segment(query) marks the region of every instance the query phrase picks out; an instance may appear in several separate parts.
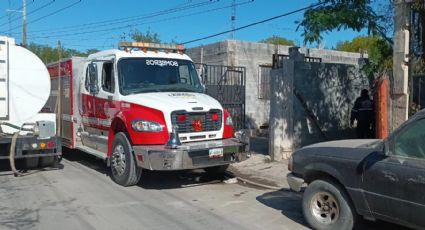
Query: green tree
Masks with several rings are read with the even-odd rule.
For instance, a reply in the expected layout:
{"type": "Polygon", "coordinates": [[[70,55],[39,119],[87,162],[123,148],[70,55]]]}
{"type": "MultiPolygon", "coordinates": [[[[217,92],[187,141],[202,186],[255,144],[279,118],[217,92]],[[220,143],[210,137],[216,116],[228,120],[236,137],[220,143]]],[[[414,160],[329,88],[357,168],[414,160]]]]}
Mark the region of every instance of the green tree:
{"type": "Polygon", "coordinates": [[[87,50],[86,50],[85,54],[88,55],[89,55],[100,51],[97,49],[92,48],[87,50]]]}
{"type": "Polygon", "coordinates": [[[391,46],[386,40],[381,37],[377,36],[360,36],[355,38],[351,41],[347,41],[341,42],[337,44],[336,50],[350,52],[368,53],[368,63],[363,66],[364,72],[373,78],[375,74],[379,75],[385,72],[391,71],[392,67],[392,55],[393,51],[391,46]]]}
{"type": "MultiPolygon", "coordinates": [[[[51,47],[47,45],[43,45],[34,43],[30,43],[27,48],[32,52],[36,54],[45,64],[53,62],[58,61],[59,57],[58,47],[51,47]]],[[[87,56],[92,53],[97,52],[97,49],[90,49],[86,51],[88,52],[83,52],[73,49],[69,49],[62,47],[61,53],[61,57],[64,58],[68,58],[74,56],[79,56],[83,57],[87,56]]]]}
{"type": "Polygon", "coordinates": [[[157,43],[161,43],[161,41],[160,37],[158,33],[152,32],[149,30],[145,32],[142,32],[138,30],[135,30],[130,33],[130,35],[131,39],[138,42],[142,42],[157,43]]]}
{"type": "Polygon", "coordinates": [[[389,24],[392,19],[389,15],[392,15],[392,8],[393,0],[386,0],[386,6],[380,6],[382,2],[377,3],[376,1],[370,0],[318,0],[322,4],[316,7],[311,8],[305,11],[304,18],[300,21],[297,29],[303,28],[304,43],[320,42],[322,39],[322,33],[334,31],[332,30],[352,29],[356,31],[360,31],[366,28],[371,35],[379,35],[385,39],[390,40],[386,35],[387,32],[391,32],[393,29],[389,24]]]}
{"type": "Polygon", "coordinates": [[[260,41],[261,43],[265,43],[278,45],[291,46],[295,46],[295,42],[292,40],[287,39],[283,37],[277,36],[272,36],[270,37],[269,37],[260,41]]]}

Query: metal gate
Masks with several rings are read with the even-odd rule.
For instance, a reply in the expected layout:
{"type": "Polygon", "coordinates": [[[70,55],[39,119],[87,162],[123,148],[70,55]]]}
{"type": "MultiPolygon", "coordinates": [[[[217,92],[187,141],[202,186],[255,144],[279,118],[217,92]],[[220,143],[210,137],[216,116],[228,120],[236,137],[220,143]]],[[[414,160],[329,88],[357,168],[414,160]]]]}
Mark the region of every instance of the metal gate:
{"type": "Polygon", "coordinates": [[[410,104],[409,111],[411,115],[412,115],[425,107],[425,4],[411,5],[410,25],[411,30],[410,45],[410,53],[411,61],[409,62],[411,71],[410,84],[410,104]]]}
{"type": "Polygon", "coordinates": [[[411,80],[411,94],[410,113],[413,114],[424,108],[425,108],[425,74],[413,74],[411,80]]]}
{"type": "Polygon", "coordinates": [[[237,67],[218,65],[203,65],[198,65],[198,69],[203,82],[206,88],[206,93],[219,101],[225,109],[227,109],[232,116],[235,130],[245,129],[245,79],[246,67],[237,67]]]}

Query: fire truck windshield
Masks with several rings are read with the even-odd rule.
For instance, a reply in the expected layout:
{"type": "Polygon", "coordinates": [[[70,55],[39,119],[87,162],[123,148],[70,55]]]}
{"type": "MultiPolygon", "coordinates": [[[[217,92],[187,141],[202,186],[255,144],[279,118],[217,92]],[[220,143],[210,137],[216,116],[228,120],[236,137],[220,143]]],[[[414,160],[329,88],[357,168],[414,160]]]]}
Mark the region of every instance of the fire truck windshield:
{"type": "Polygon", "coordinates": [[[200,82],[196,69],[192,61],[187,60],[156,58],[125,58],[118,61],[119,84],[120,93],[124,95],[151,92],[203,92],[203,87],[200,82]]]}

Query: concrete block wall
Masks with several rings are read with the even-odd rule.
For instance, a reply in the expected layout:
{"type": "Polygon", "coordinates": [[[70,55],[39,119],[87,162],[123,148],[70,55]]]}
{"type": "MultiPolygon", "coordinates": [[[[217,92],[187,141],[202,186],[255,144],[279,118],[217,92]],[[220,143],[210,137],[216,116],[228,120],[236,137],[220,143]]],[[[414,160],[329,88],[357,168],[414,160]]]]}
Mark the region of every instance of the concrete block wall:
{"type": "Polygon", "coordinates": [[[323,63],[309,63],[291,60],[284,60],[282,69],[274,70],[272,77],[274,80],[271,84],[271,106],[270,119],[271,123],[270,130],[270,155],[277,160],[288,157],[293,150],[309,144],[330,140],[354,138],[355,131],[349,126],[351,108],[353,107],[355,99],[359,96],[361,89],[365,88],[369,88],[369,82],[367,77],[361,72],[359,67],[354,65],[323,63]],[[282,90],[288,92],[285,97],[282,97],[282,90]],[[279,85],[284,85],[287,87],[282,89],[279,85]],[[299,96],[295,96],[294,91],[295,90],[299,96]],[[313,113],[313,118],[309,115],[313,113]]]}
{"type": "Polygon", "coordinates": [[[203,62],[203,64],[218,65],[228,65],[229,63],[228,57],[230,56],[228,50],[228,43],[226,42],[218,42],[220,43],[216,43],[199,47],[193,48],[188,49],[186,52],[187,55],[192,58],[192,59],[195,63],[199,63],[203,62]],[[203,56],[202,58],[200,57],[203,56]]]}
{"type": "MultiPolygon", "coordinates": [[[[269,122],[270,112],[270,100],[263,99],[259,99],[259,65],[272,65],[272,56],[274,53],[283,54],[288,54],[289,46],[278,46],[270,44],[229,40],[188,49],[186,53],[197,63],[201,62],[201,49],[203,54],[203,63],[217,65],[233,65],[246,67],[246,125],[248,129],[257,129],[262,125],[269,122]]],[[[322,63],[336,63],[357,65],[361,55],[357,53],[353,53],[319,49],[305,48],[299,50],[307,56],[322,58],[322,63]]]]}
{"type": "Polygon", "coordinates": [[[283,64],[281,69],[274,69],[270,72],[272,77],[270,83],[271,87],[270,102],[271,106],[270,111],[269,140],[269,153],[273,160],[277,161],[288,158],[293,151],[293,142],[294,126],[293,119],[294,97],[293,93],[294,75],[294,60],[286,60],[283,64]]]}
{"type": "Polygon", "coordinates": [[[349,126],[351,110],[354,104],[356,98],[360,95],[360,91],[365,88],[369,89],[369,82],[367,76],[361,73],[359,67],[351,65],[323,63],[312,63],[296,62],[294,69],[294,87],[307,105],[306,110],[299,99],[294,99],[294,112],[293,116],[294,124],[294,148],[298,148],[310,144],[322,141],[340,139],[355,138],[354,131],[349,126]],[[317,124],[320,128],[320,131],[307,114],[307,109],[317,116],[317,124]]]}

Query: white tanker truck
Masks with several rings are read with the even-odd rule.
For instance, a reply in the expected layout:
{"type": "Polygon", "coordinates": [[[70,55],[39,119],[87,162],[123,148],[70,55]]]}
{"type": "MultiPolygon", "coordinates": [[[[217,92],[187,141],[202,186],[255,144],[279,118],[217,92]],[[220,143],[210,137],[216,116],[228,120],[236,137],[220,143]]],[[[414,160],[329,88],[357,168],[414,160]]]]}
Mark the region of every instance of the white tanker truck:
{"type": "Polygon", "coordinates": [[[14,39],[0,36],[0,160],[9,159],[12,171],[17,175],[21,173],[15,169],[15,159],[22,159],[23,167],[27,169],[54,165],[56,161],[60,159],[61,153],[61,143],[59,139],[56,135],[56,115],[53,113],[40,113],[40,111],[46,103],[51,92],[49,73],[42,61],[34,54],[25,48],[16,45],[14,39]]]}

